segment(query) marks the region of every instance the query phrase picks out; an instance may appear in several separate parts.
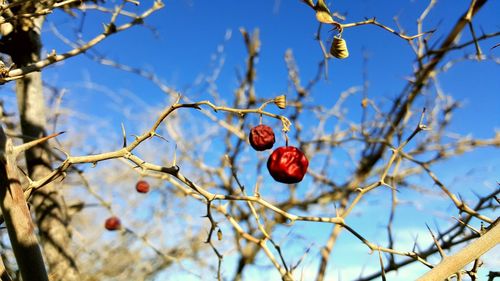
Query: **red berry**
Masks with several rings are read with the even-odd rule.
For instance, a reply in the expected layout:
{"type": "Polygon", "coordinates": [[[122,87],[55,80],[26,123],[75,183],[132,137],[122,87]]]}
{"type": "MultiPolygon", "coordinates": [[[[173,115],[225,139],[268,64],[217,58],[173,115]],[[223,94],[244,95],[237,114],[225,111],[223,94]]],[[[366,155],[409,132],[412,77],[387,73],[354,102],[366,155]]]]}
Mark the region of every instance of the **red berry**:
{"type": "Polygon", "coordinates": [[[121,227],[121,222],[119,218],[115,216],[113,216],[106,219],[105,224],[105,228],[110,231],[114,231],[120,229],[121,227]]]}
{"type": "Polygon", "coordinates": [[[143,180],[139,180],[136,184],[136,191],[140,193],[145,193],[149,192],[150,186],[150,185],[147,181],[143,180]]]}
{"type": "Polygon", "coordinates": [[[267,163],[267,167],[272,177],[277,181],[282,183],[291,184],[300,182],[303,178],[307,170],[309,162],[307,158],[302,151],[295,147],[291,146],[283,146],[285,147],[280,147],[273,151],[273,152],[268,159],[267,163]]]}
{"type": "Polygon", "coordinates": [[[272,128],[266,125],[261,124],[251,129],[249,137],[249,141],[251,145],[255,150],[259,151],[263,151],[272,148],[274,143],[275,143],[275,136],[272,128]]]}

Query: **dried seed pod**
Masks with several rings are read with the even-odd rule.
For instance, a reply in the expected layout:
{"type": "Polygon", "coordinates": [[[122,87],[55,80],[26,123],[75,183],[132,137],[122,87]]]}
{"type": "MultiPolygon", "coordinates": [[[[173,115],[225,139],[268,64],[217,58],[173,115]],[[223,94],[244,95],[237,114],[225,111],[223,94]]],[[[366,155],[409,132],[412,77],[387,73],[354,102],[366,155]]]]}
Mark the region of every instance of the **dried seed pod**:
{"type": "Polygon", "coordinates": [[[330,50],[330,54],[335,57],[339,59],[343,59],[348,58],[349,54],[345,40],[339,37],[335,36],[332,43],[330,50]]]}
{"type": "Polygon", "coordinates": [[[326,11],[317,11],[316,14],[316,18],[319,22],[327,24],[330,24],[335,23],[335,22],[330,14],[326,11]]]}
{"type": "Polygon", "coordinates": [[[286,97],[285,95],[282,95],[275,97],[274,100],[275,105],[279,107],[281,109],[287,108],[286,107],[286,97]]]}
{"type": "Polygon", "coordinates": [[[218,239],[220,242],[223,238],[223,234],[221,230],[222,229],[218,229],[217,234],[218,239]]]}

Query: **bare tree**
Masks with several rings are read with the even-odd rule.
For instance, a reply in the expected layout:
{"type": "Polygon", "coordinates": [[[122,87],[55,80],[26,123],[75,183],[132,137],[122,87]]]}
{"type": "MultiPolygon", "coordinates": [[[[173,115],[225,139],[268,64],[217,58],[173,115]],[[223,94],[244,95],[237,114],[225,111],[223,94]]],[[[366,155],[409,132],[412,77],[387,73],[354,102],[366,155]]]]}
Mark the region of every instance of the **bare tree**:
{"type": "MultiPolygon", "coordinates": [[[[162,6],[161,2],[155,2],[153,7],[142,15],[138,16],[125,25],[115,26],[115,22],[120,13],[120,9],[113,15],[106,30],[87,43],[66,53],[59,55],[52,53],[46,58],[41,58],[41,30],[46,15],[59,8],[67,9],[80,5],[84,1],[2,1],[2,40],[2,47],[1,52],[10,56],[11,64],[9,68],[3,70],[2,81],[16,80],[16,92],[22,136],[26,142],[46,135],[47,125],[45,103],[43,91],[42,78],[40,70],[46,66],[83,52],[112,34],[128,28],[138,23],[144,18],[162,6]]],[[[71,232],[68,227],[69,221],[64,200],[58,189],[48,181],[42,189],[38,190],[32,194],[28,194],[34,207],[41,241],[52,277],[56,280],[80,280],[73,252],[69,252],[69,245],[71,238],[71,232]]],[[[51,172],[51,157],[47,147],[42,144],[26,151],[26,163],[29,177],[35,179],[45,176],[51,172]]]]}
{"type": "MultiPolygon", "coordinates": [[[[215,54],[213,71],[189,87],[200,88],[208,94],[201,99],[187,89],[179,90],[167,84],[155,73],[115,61],[92,50],[109,36],[145,22],[148,17],[164,6],[159,0],[147,6],[136,1],[126,0],[119,3],[71,1],[4,1],[0,21],[2,34],[0,52],[9,56],[0,78],[3,84],[15,80],[19,123],[2,110],[2,120],[7,133],[2,142],[2,178],[1,207],[12,249],[3,249],[2,279],[47,280],[133,280],[151,279],[173,268],[205,280],[209,272],[217,280],[243,280],[246,271],[264,260],[284,280],[325,280],[332,265],[333,250],[343,230],[379,256],[379,271],[359,275],[359,280],[386,279],[389,273],[417,263],[430,270],[419,280],[442,280],[453,276],[459,281],[464,274],[477,281],[482,255],[499,243],[497,210],[499,188],[473,198],[463,198],[441,180],[435,169],[436,165],[476,148],[500,146],[500,136],[497,132],[485,140],[462,136],[449,140],[445,136],[458,103],[439,89],[439,75],[456,63],[448,55],[458,50],[474,50],[463,60],[496,59],[483,56],[480,44],[500,35],[498,31],[476,35],[474,18],[488,1],[473,0],[443,39],[433,38],[434,30],[423,30],[423,24],[438,1],[431,0],[416,21],[416,34],[409,35],[374,18],[349,22],[338,12],[333,13],[324,1],[304,0],[304,14],[310,7],[319,25],[316,35],[320,59],[315,76],[303,78],[292,49],[283,54],[290,86],[283,93],[270,98],[256,91],[257,60],[261,46],[259,30],[239,29],[248,53],[231,99],[217,91],[217,76],[223,66],[222,48],[215,54]],[[121,126],[122,136],[113,139],[98,132],[111,129],[92,116],[95,131],[71,132],[66,140],[57,139],[57,149],[51,148],[59,134],[55,128],[80,126],[78,109],[62,105],[66,89],[43,84],[41,74],[45,67],[81,54],[101,64],[132,73],[153,83],[165,94],[165,103],[158,107],[140,106],[145,113],[139,117],[118,101],[116,105],[128,123],[121,126]],[[341,35],[366,26],[374,26],[408,43],[415,55],[412,77],[389,106],[369,94],[367,76],[363,86],[354,86],[335,96],[337,100],[330,106],[313,98],[314,90],[329,77],[329,65],[333,60],[349,58],[348,42],[341,35]],[[422,246],[415,242],[413,249],[399,248],[393,224],[400,205],[399,192],[407,190],[442,195],[455,207],[446,217],[456,216],[456,223],[427,228],[434,243],[422,246]],[[67,38],[54,26],[51,31],[72,49],[66,52],[53,51],[44,58],[41,54],[41,28],[46,16],[55,9],[62,9],[76,17],[88,12],[98,12],[110,16],[103,31],[87,41],[74,41],[67,38]],[[257,124],[267,124],[276,134],[276,146],[294,147],[309,159],[309,165],[300,162],[308,180],[298,184],[304,174],[281,174],[273,178],[289,184],[285,193],[268,175],[270,152],[253,151],[248,132],[257,124]],[[351,219],[365,201],[381,190],[389,190],[391,195],[387,225],[387,245],[363,232],[351,219]],[[310,225],[331,224],[328,240],[321,247],[308,241],[299,247],[290,245],[308,231],[294,226],[300,223],[310,225]],[[341,178],[332,173],[334,155],[340,152],[349,155],[348,176],[341,178]],[[136,189],[143,194],[153,187],[158,197],[135,198],[125,187],[140,180],[145,185],[136,189]],[[355,120],[346,113],[346,103],[360,96],[361,117],[355,120]],[[315,276],[303,275],[305,259],[316,261],[315,276]],[[115,231],[120,240],[106,241],[102,224],[107,217],[106,229],[115,231]],[[35,237],[27,202],[32,203],[39,237],[35,237]],[[16,156],[25,151],[26,167],[16,169],[16,156]],[[333,28],[335,35],[323,40],[325,26],[333,28]],[[460,34],[469,31],[473,40],[461,41],[460,34]],[[233,270],[226,267],[228,256],[236,261],[233,270]],[[25,143],[13,146],[11,138],[21,137],[25,143]],[[143,12],[135,14],[127,9],[136,4],[143,12]],[[314,187],[305,192],[299,187],[307,182],[314,187]],[[431,258],[440,255],[442,261],[436,264],[431,258]],[[36,239],[40,239],[44,261],[36,239]],[[454,255],[448,251],[462,248],[454,255]],[[90,171],[85,164],[93,164],[90,171]]],[[[83,86],[99,90],[91,82],[83,86]]],[[[141,103],[138,96],[125,97],[141,103]]],[[[289,169],[285,162],[278,169],[289,169]]]]}

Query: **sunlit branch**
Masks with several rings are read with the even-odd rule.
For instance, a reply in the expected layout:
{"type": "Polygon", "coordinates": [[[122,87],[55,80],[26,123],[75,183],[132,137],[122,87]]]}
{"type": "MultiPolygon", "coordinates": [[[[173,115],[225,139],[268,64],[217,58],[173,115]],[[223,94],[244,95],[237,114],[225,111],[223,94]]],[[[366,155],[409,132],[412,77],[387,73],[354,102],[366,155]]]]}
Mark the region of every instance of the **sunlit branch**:
{"type": "Polygon", "coordinates": [[[111,35],[128,29],[138,24],[142,24],[143,20],[164,6],[164,5],[161,1],[157,0],[149,9],[131,21],[117,27],[112,21],[105,27],[105,31],[79,47],[62,54],[51,53],[47,58],[21,68],[14,69],[9,72],[7,77],[0,78],[0,83],[4,83],[8,81],[17,79],[28,73],[40,70],[48,66],[66,59],[83,53],[98,44],[111,35]]]}

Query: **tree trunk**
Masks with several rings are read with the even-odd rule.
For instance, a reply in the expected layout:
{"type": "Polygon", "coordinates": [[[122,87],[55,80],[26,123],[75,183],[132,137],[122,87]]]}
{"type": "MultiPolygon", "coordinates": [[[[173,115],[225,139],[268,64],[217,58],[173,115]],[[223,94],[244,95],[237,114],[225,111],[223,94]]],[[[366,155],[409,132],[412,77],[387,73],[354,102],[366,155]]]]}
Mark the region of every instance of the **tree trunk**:
{"type": "MultiPolygon", "coordinates": [[[[5,223],[19,270],[23,280],[38,281],[48,281],[48,278],[43,259],[35,232],[32,220],[18,175],[17,164],[11,139],[6,137],[0,125],[0,206],[5,223]]],[[[11,280],[2,265],[1,280],[11,280]]]]}
{"type": "MultiPolygon", "coordinates": [[[[80,280],[73,254],[70,249],[71,234],[68,228],[69,220],[62,195],[53,184],[48,184],[33,194],[31,199],[38,226],[43,249],[50,272],[51,280],[80,280]]],[[[44,136],[46,126],[45,103],[41,76],[41,72],[33,72],[16,81],[16,89],[22,134],[26,137],[24,142],[44,136]]],[[[9,35],[10,39],[6,41],[10,46],[5,46],[8,50],[14,63],[18,66],[25,66],[40,59],[41,43],[40,34],[43,18],[39,18],[31,22],[32,26],[28,28],[22,25],[14,27],[14,31],[9,35]]],[[[31,179],[37,179],[49,173],[51,169],[50,151],[45,143],[25,152],[28,173],[31,179]]]]}

